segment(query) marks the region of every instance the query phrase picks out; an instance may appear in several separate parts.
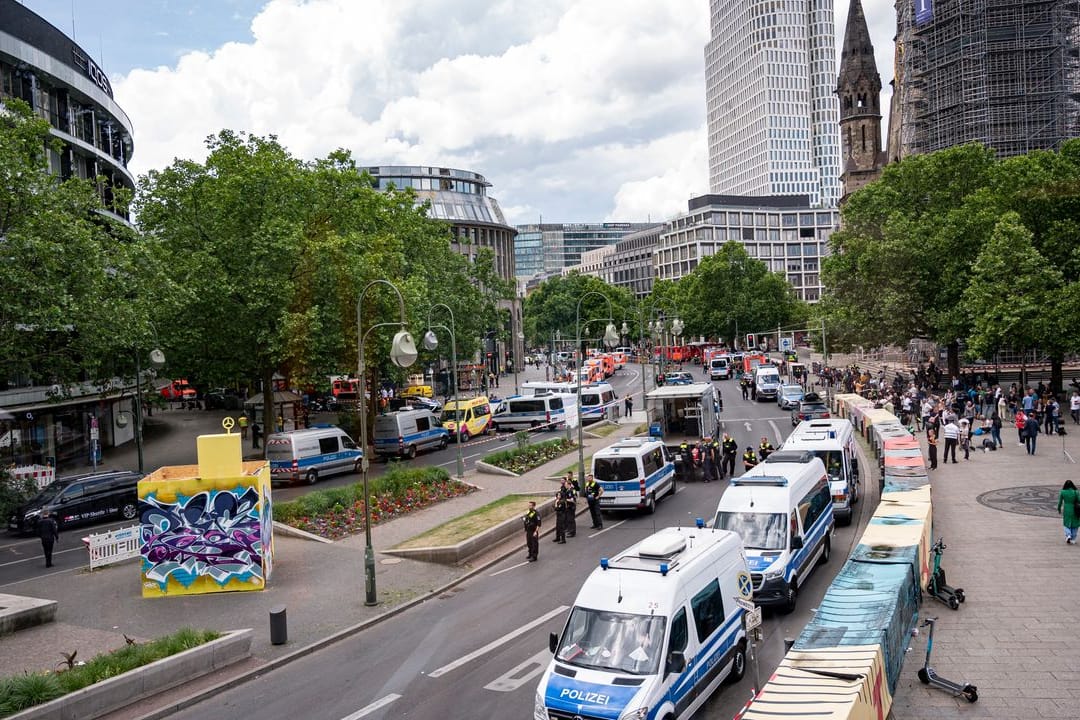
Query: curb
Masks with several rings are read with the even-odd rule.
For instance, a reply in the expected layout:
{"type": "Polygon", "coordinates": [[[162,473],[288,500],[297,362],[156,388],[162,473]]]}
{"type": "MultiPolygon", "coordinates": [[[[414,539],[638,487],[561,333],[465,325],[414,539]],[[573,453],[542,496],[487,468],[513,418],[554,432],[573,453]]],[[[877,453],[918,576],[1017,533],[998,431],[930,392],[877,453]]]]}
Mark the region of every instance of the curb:
{"type": "Polygon", "coordinates": [[[334,544],[334,541],[322,537],[299,529],[277,521],[273,521],[273,528],[274,532],[280,533],[285,536],[294,537],[306,540],[314,541],[326,544],[334,544]]]}
{"type": "Polygon", "coordinates": [[[517,478],[521,476],[516,473],[493,465],[480,460],[474,464],[474,468],[477,472],[487,474],[497,475],[517,478]]]}
{"type": "Polygon", "coordinates": [[[250,656],[252,629],[229,631],[220,638],[67,694],[55,700],[32,707],[10,716],[10,720],[66,720],[70,718],[82,718],[90,720],[136,703],[148,697],[214,672],[250,656]]]}

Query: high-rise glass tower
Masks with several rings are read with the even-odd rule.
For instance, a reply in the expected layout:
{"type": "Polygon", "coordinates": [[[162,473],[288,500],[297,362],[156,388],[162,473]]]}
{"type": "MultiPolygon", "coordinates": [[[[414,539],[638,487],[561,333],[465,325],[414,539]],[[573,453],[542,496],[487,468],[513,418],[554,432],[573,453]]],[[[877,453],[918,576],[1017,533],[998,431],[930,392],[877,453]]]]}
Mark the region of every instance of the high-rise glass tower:
{"type": "Polygon", "coordinates": [[[711,38],[705,48],[710,184],[711,193],[733,195],[808,195],[815,206],[836,207],[840,196],[840,163],[833,0],[711,0],[711,38]]]}

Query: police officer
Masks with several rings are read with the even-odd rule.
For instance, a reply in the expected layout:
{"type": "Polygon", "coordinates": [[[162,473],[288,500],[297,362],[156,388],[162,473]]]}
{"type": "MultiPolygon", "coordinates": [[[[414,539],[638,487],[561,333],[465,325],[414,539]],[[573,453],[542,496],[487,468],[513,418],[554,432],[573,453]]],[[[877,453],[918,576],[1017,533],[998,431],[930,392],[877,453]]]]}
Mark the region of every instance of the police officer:
{"type": "Polygon", "coordinates": [[[716,457],[712,441],[705,439],[702,443],[702,462],[703,482],[708,483],[716,478],[716,457]]]}
{"type": "Polygon", "coordinates": [[[556,491],[555,498],[556,532],[553,542],[562,544],[566,543],[567,521],[566,517],[568,500],[572,493],[572,489],[569,486],[567,480],[563,477],[559,490],[556,491]]]}
{"type": "Polygon", "coordinates": [[[584,494],[587,501],[592,523],[591,529],[602,529],[603,525],[599,502],[603,492],[602,486],[597,482],[592,474],[589,474],[586,479],[584,490],[584,494]]]}
{"type": "Polygon", "coordinates": [[[53,567],[52,556],[54,543],[59,540],[59,535],[58,524],[48,511],[44,511],[39,521],[37,527],[38,532],[42,545],[47,568],[53,567]]]}
{"type": "Polygon", "coordinates": [[[748,471],[758,464],[758,459],[752,447],[748,445],[743,455],[744,472],[748,471]]]}
{"type": "Polygon", "coordinates": [[[242,440],[246,440],[248,433],[248,428],[249,420],[246,413],[242,413],[238,418],[238,424],[242,440]]]}
{"type": "Polygon", "coordinates": [[[763,436],[759,445],[758,452],[761,461],[764,461],[774,449],[767,437],[763,436]]]}
{"type": "Polygon", "coordinates": [[[527,510],[523,517],[523,524],[526,538],[527,550],[527,561],[536,561],[538,558],[538,540],[541,524],[541,518],[536,509],[535,501],[529,501],[527,510]]]}
{"type": "Polygon", "coordinates": [[[749,382],[747,377],[744,373],[740,380],[740,386],[743,400],[749,400],[749,390],[750,392],[749,382]]]}
{"type": "Polygon", "coordinates": [[[693,462],[691,449],[688,443],[684,440],[679,447],[679,462],[678,467],[681,473],[683,482],[689,482],[693,477],[693,462]]]}
{"type": "Polygon", "coordinates": [[[576,502],[580,491],[579,483],[575,474],[571,473],[567,486],[569,490],[569,495],[567,499],[566,512],[566,537],[572,538],[576,536],[576,502]]]}
{"type": "Polygon", "coordinates": [[[734,477],[737,452],[737,443],[728,433],[724,433],[721,447],[722,457],[720,473],[721,481],[726,475],[734,477]]]}

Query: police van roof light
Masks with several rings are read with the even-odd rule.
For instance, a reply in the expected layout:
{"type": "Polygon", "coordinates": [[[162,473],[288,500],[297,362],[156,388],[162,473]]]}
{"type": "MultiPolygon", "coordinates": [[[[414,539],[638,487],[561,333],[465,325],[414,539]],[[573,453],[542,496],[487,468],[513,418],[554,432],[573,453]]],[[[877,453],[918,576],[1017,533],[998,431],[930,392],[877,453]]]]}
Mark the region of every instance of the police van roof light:
{"type": "Polygon", "coordinates": [[[662,576],[667,576],[669,569],[669,565],[666,563],[661,563],[659,567],[660,572],[662,576]]]}
{"type": "Polygon", "coordinates": [[[609,567],[609,559],[606,557],[602,557],[600,560],[600,566],[603,570],[607,570],[609,567]]]}
{"type": "Polygon", "coordinates": [[[703,529],[705,525],[704,522],[703,518],[699,517],[695,519],[695,524],[697,528],[702,529],[703,529]]]}

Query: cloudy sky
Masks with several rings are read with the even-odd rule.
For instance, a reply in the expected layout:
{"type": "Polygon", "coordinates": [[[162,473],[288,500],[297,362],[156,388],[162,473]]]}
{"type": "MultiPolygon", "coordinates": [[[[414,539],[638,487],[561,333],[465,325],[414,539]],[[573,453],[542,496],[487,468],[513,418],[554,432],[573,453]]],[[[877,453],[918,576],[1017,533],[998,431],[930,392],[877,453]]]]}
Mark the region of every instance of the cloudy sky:
{"type": "MultiPolygon", "coordinates": [[[[203,159],[205,137],[223,128],[277,135],[295,156],[310,160],[343,146],[363,165],[412,164],[452,166],[484,173],[511,223],[660,220],[685,210],[687,198],[707,192],[703,48],[709,36],[708,0],[83,0],[20,0],[78,41],[109,74],[116,98],[135,124],[135,173],[168,165],[175,157],[203,159]]],[[[894,0],[863,0],[884,85],[891,79],[894,0]]],[[[837,45],[841,44],[849,0],[836,0],[837,45]]]]}

